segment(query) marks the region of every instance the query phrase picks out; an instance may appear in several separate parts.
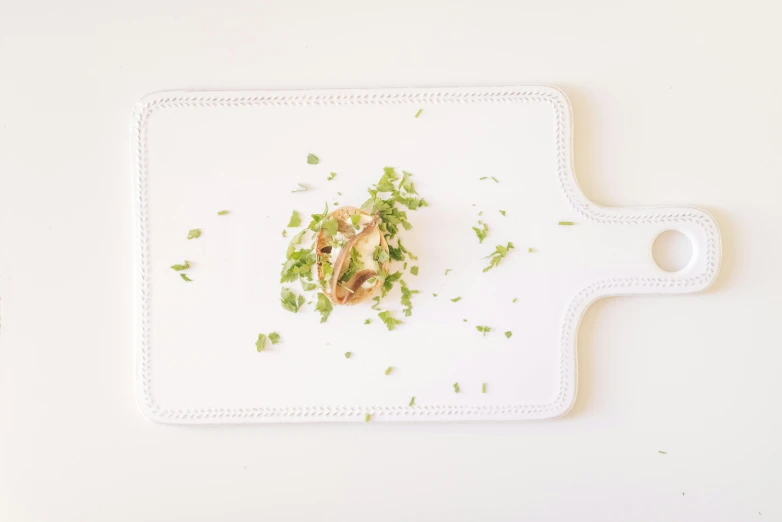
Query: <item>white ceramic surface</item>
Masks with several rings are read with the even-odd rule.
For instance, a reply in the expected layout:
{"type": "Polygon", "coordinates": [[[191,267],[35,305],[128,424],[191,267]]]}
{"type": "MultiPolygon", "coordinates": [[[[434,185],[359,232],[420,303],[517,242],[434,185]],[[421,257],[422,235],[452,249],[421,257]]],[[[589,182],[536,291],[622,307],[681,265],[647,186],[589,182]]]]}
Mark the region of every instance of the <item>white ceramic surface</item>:
{"type": "Polygon", "coordinates": [[[310,91],[160,92],[140,99],[133,116],[132,137],[137,259],[136,392],[141,410],[151,419],[173,423],[363,421],[367,412],[377,421],[547,418],[567,413],[576,395],[576,337],[582,314],[593,301],[608,295],[696,292],[705,288],[717,277],[721,256],[719,232],[712,218],[696,208],[602,208],[585,199],[572,170],[571,113],[566,96],[552,87],[506,87],[310,91]],[[405,323],[389,333],[368,305],[336,309],[322,325],[312,303],[295,315],[279,307],[279,272],[288,240],[280,236],[294,208],[304,216],[322,211],[323,204],[360,205],[386,165],[413,172],[417,189],[431,206],[408,214],[414,228],[401,234],[405,245],[419,257],[420,275],[403,277],[411,288],[419,290],[411,317],[402,317],[398,289],[381,303],[405,323]],[[666,230],[680,230],[693,242],[693,260],[679,273],[666,273],[655,265],[649,252],[656,236],[666,230]],[[510,240],[516,247],[497,269],[482,274],[483,257],[510,240]],[[253,346],[258,333],[280,332],[283,341],[259,354],[253,346]],[[490,225],[489,237],[480,245],[471,228],[481,219],[490,225]],[[169,266],[187,259],[192,265],[187,284],[169,266]],[[201,228],[200,239],[186,241],[187,230],[201,228]],[[305,163],[308,152],[321,158],[318,166],[305,163]],[[475,325],[490,325],[492,332],[483,338],[475,325]],[[304,193],[291,193],[298,182],[312,189],[304,193]],[[559,226],[558,221],[573,221],[575,226],[559,226]]]}

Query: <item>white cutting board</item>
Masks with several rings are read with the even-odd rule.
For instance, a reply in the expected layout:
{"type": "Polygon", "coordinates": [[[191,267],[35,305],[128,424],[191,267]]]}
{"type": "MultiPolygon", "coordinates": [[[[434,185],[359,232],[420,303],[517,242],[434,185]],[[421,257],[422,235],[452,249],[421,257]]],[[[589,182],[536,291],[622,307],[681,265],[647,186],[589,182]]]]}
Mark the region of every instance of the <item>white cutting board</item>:
{"type": "Polygon", "coordinates": [[[150,95],[137,102],[132,125],[135,200],[137,297],[136,384],[138,404],[148,419],[170,423],[353,421],[397,421],[549,418],[566,413],[576,397],[576,339],[580,319],[591,302],[608,295],[688,293],[703,290],[717,277],[722,250],[717,225],[707,213],[693,208],[610,209],[591,204],[579,190],[572,167],[572,117],[566,96],[549,87],[487,87],[469,88],[305,91],[165,92],[150,95]],[[288,240],[280,236],[294,208],[304,216],[322,211],[325,202],[359,206],[367,197],[366,189],[378,180],[385,165],[413,172],[417,190],[431,206],[409,214],[414,230],[401,232],[405,246],[418,256],[419,276],[404,275],[409,286],[422,292],[413,298],[413,315],[402,316],[398,287],[382,304],[405,323],[389,333],[368,304],[336,309],[324,325],[310,304],[296,314],[281,309],[279,276],[288,240]],[[663,272],[651,258],[651,244],[665,230],[680,230],[693,242],[692,262],[677,273],[663,272]],[[497,269],[481,273],[494,246],[512,241],[516,247],[497,269]],[[280,332],[283,341],[259,353],[254,346],[258,333],[280,332]],[[471,228],[482,218],[490,227],[489,237],[480,245],[471,228]],[[186,260],[192,264],[187,284],[169,266],[186,260]],[[197,227],[203,232],[199,239],[186,241],[187,231],[197,227]],[[298,182],[312,187],[307,193],[291,193],[298,182]],[[319,165],[307,165],[308,152],[320,157],[319,165]],[[475,326],[488,325],[493,330],[483,338],[475,326]],[[558,221],[573,221],[575,226],[559,226],[558,221]]]}

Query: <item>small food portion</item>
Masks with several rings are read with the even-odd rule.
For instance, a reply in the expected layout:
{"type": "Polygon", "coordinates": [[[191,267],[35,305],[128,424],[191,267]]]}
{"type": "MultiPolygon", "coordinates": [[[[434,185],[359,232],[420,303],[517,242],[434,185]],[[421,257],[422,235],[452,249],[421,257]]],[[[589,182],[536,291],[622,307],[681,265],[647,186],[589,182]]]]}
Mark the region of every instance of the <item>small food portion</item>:
{"type": "Polygon", "coordinates": [[[323,282],[323,291],[332,303],[340,305],[354,305],[371,298],[378,288],[382,286],[385,278],[378,275],[387,273],[390,267],[388,245],[379,227],[379,218],[355,207],[340,207],[329,214],[324,220],[321,228],[316,237],[316,248],[318,279],[323,282]]]}

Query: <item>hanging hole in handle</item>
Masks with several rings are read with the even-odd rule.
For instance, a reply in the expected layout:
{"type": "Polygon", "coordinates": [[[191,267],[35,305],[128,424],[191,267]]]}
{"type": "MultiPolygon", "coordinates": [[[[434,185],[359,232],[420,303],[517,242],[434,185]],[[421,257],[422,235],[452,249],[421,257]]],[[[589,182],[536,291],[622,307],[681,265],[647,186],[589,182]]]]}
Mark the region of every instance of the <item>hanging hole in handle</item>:
{"type": "Polygon", "coordinates": [[[652,248],[652,256],[654,261],[658,267],[667,272],[678,272],[686,267],[693,257],[693,245],[690,239],[684,233],[674,230],[666,230],[659,234],[654,241],[652,248]]]}

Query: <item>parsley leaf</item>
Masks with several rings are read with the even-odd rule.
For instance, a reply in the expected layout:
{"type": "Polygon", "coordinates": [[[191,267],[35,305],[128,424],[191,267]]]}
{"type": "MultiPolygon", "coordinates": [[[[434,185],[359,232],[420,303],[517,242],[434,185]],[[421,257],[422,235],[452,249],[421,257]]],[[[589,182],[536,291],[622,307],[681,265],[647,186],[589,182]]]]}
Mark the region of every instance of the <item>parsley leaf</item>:
{"type": "Polygon", "coordinates": [[[338,228],[338,223],[336,218],[325,218],[322,223],[322,229],[327,237],[333,237],[336,235],[338,228]]]}
{"type": "Polygon", "coordinates": [[[511,331],[507,331],[503,334],[509,339],[512,335],[512,332],[511,331]]]}
{"type": "Polygon", "coordinates": [[[367,413],[366,414],[364,418],[365,422],[369,422],[371,418],[371,414],[367,413]]]}
{"type": "Polygon", "coordinates": [[[182,279],[187,282],[192,282],[192,280],[186,275],[187,274],[181,273],[179,274],[182,279]]]}
{"type": "Polygon", "coordinates": [[[381,298],[378,296],[373,298],[373,300],[376,303],[371,306],[371,309],[376,310],[380,309],[379,308],[379,302],[381,298]]]}
{"type": "Polygon", "coordinates": [[[518,299],[519,298],[513,298],[512,303],[516,303],[518,299]]]}
{"type": "Polygon", "coordinates": [[[558,225],[563,226],[571,226],[575,224],[574,222],[568,221],[560,221],[559,220],[558,225]]]}
{"type": "Polygon", "coordinates": [[[299,188],[295,189],[290,192],[294,193],[299,192],[304,192],[308,190],[308,187],[300,183],[297,184],[299,188]]]}
{"type": "Polygon", "coordinates": [[[492,176],[491,179],[495,181],[497,183],[499,183],[498,179],[496,177],[492,176]]]}
{"type": "Polygon", "coordinates": [[[460,388],[458,382],[456,383],[454,383],[453,386],[455,393],[459,393],[460,392],[460,388]]]}
{"type": "Polygon", "coordinates": [[[321,323],[326,322],[329,316],[333,309],[333,305],[325,294],[319,292],[318,297],[318,301],[316,305],[315,310],[321,313],[321,323]]]}
{"type": "Polygon", "coordinates": [[[189,261],[185,260],[183,264],[176,264],[171,266],[172,270],[179,271],[189,269],[190,267],[189,261]]]}
{"type": "Polygon", "coordinates": [[[401,291],[402,293],[401,304],[405,307],[404,312],[404,316],[410,316],[412,311],[412,305],[411,300],[411,296],[420,292],[417,290],[410,290],[404,281],[400,279],[401,291]]]}
{"type": "Polygon", "coordinates": [[[371,319],[367,318],[369,319],[366,319],[364,323],[365,325],[367,324],[371,324],[371,319]]]}
{"type": "Polygon", "coordinates": [[[390,257],[388,252],[379,244],[375,249],[373,253],[373,258],[377,263],[381,265],[388,261],[390,257]]]}
{"type": "Polygon", "coordinates": [[[491,254],[484,258],[491,258],[488,266],[483,269],[483,272],[486,272],[491,269],[499,265],[501,261],[514,246],[512,242],[508,242],[506,246],[497,245],[495,251],[491,254]]]}
{"type": "Polygon", "coordinates": [[[390,167],[385,167],[384,172],[376,186],[378,192],[394,192],[395,190],[394,183],[398,178],[394,168],[390,167]]]}
{"type": "Polygon", "coordinates": [[[393,288],[393,283],[399,280],[402,276],[401,272],[398,271],[392,274],[385,276],[383,283],[381,296],[385,297],[389,291],[393,288]]]}
{"type": "Polygon", "coordinates": [[[482,229],[477,227],[472,227],[472,228],[475,232],[477,237],[478,237],[480,244],[487,237],[488,229],[488,225],[484,223],[482,229]]]}
{"type": "Polygon", "coordinates": [[[275,332],[273,332],[268,335],[269,340],[273,343],[271,344],[276,344],[280,341],[280,337],[279,333],[275,332]]]}
{"type": "Polygon", "coordinates": [[[229,211],[227,210],[222,210],[217,212],[217,215],[225,215],[229,214],[229,211]]]}
{"type": "Polygon", "coordinates": [[[307,163],[312,165],[320,163],[319,162],[319,158],[313,154],[309,153],[307,157],[307,163]]]}
{"type": "Polygon", "coordinates": [[[199,238],[201,234],[201,230],[199,229],[193,229],[188,232],[188,234],[187,239],[190,240],[195,238],[199,238]]]}
{"type": "Polygon", "coordinates": [[[487,326],[476,326],[476,328],[478,331],[483,333],[483,337],[484,336],[491,331],[491,328],[487,326]]]}
{"type": "Polygon", "coordinates": [[[360,221],[361,219],[361,214],[355,214],[350,217],[351,222],[352,226],[358,230],[360,221]]]}
{"type": "Polygon", "coordinates": [[[386,326],[389,331],[393,330],[397,325],[402,324],[402,321],[396,319],[392,317],[390,311],[383,311],[378,314],[378,317],[384,322],[386,326]]]}
{"type": "Polygon", "coordinates": [[[318,289],[318,285],[314,283],[308,283],[301,279],[301,283],[303,291],[310,291],[318,289]]]}
{"type": "Polygon", "coordinates": [[[293,210],[292,215],[287,226],[288,227],[299,227],[301,224],[301,219],[299,213],[295,210],[293,210]]]}
{"type": "Polygon", "coordinates": [[[328,205],[326,202],[326,206],[322,214],[311,214],[312,220],[307,228],[313,232],[317,232],[320,228],[321,221],[328,215],[328,205]]]}
{"type": "Polygon", "coordinates": [[[408,406],[414,406],[415,404],[415,396],[413,396],[410,401],[408,406]]]}
{"type": "Polygon", "coordinates": [[[351,357],[352,353],[348,351],[344,354],[345,358],[349,358],[348,359],[351,357]]]}
{"type": "Polygon", "coordinates": [[[431,294],[435,297],[436,297],[439,295],[436,293],[431,294]]]}
{"type": "Polygon", "coordinates": [[[419,268],[418,266],[412,266],[410,270],[411,274],[416,275],[417,277],[419,268]]]}
{"type": "Polygon", "coordinates": [[[388,375],[392,372],[393,368],[393,367],[390,366],[385,370],[384,374],[387,375],[388,375]]]}
{"type": "Polygon", "coordinates": [[[485,177],[481,177],[480,180],[484,180],[488,178],[487,176],[483,176],[485,177]]]}
{"type": "Polygon", "coordinates": [[[502,214],[500,215],[506,216],[506,211],[502,210],[500,210],[498,211],[502,214]]]}
{"type": "Polygon", "coordinates": [[[528,249],[528,253],[533,253],[534,251],[532,247],[529,247],[528,249]]]}
{"type": "Polygon", "coordinates": [[[282,306],[284,309],[294,313],[297,313],[299,309],[304,303],[305,300],[303,296],[297,296],[294,292],[287,288],[283,287],[281,290],[281,299],[280,299],[282,306]]]}
{"type": "Polygon", "coordinates": [[[445,272],[446,277],[451,270],[452,272],[452,269],[446,269],[445,272]]]}
{"type": "Polygon", "coordinates": [[[415,115],[415,118],[418,118],[421,114],[423,109],[419,109],[415,115]]]}
{"type": "Polygon", "coordinates": [[[336,176],[336,174],[335,172],[331,172],[327,179],[328,180],[330,181],[331,180],[336,176]]]}
{"type": "Polygon", "coordinates": [[[267,337],[263,334],[258,334],[258,338],[255,344],[256,344],[257,351],[260,352],[264,350],[267,337]]]}
{"type": "Polygon", "coordinates": [[[460,301],[463,298],[460,296],[452,299],[450,300],[455,303],[456,302],[460,301]]]}
{"type": "Polygon", "coordinates": [[[287,231],[284,229],[282,232],[282,236],[283,238],[287,237],[287,231]]]}

